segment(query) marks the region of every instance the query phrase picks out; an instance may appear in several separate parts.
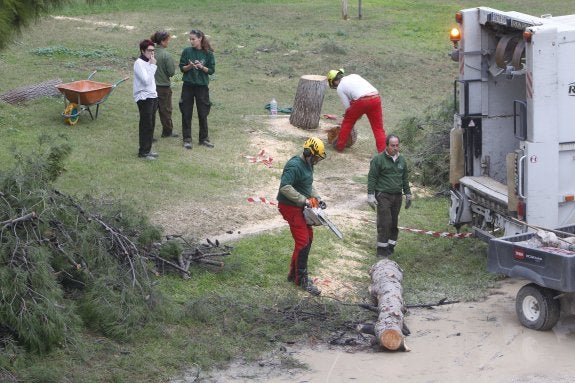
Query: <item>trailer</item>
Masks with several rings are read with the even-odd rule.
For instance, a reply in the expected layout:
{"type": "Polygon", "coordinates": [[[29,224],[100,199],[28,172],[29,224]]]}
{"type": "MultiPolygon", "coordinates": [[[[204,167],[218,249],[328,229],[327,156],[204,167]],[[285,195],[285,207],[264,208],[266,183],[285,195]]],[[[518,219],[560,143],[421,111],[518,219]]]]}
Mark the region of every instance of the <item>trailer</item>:
{"type": "Polygon", "coordinates": [[[451,192],[450,221],[458,230],[463,225],[471,225],[477,235],[487,240],[501,235],[508,236],[531,231],[526,224],[549,228],[563,227],[575,223],[575,131],[572,115],[575,108],[575,15],[553,17],[549,14],[538,17],[516,12],[501,11],[485,7],[463,9],[456,13],[457,28],[452,32],[453,50],[450,57],[459,63],[459,74],[453,85],[455,109],[453,128],[450,133],[450,176],[451,192]]]}
{"type": "Polygon", "coordinates": [[[532,240],[537,234],[533,232],[506,237],[491,239],[489,245],[487,267],[488,271],[514,278],[519,278],[530,282],[522,287],[517,294],[515,307],[517,316],[521,324],[528,328],[542,331],[551,329],[558,321],[562,311],[566,314],[572,314],[575,300],[575,245],[570,242],[575,243],[575,226],[569,226],[550,231],[543,231],[547,233],[556,233],[559,242],[563,242],[563,247],[545,246],[534,246],[532,240]]]}

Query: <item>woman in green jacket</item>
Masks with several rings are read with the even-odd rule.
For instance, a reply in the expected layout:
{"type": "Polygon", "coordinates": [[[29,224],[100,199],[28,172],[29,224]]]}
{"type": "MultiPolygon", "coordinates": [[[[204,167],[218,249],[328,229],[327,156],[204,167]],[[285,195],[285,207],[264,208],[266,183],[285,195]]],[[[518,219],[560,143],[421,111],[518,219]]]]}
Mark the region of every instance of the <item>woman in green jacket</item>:
{"type": "Polygon", "coordinates": [[[199,124],[199,144],[213,149],[214,145],[209,141],[208,130],[208,122],[207,117],[211,108],[211,103],[209,95],[209,76],[215,73],[215,60],[212,47],[202,31],[193,29],[189,35],[189,39],[191,46],[184,49],[181,55],[179,65],[180,69],[183,74],[183,83],[181,97],[179,104],[182,115],[182,130],[184,145],[185,149],[192,149],[191,128],[191,121],[193,113],[194,101],[197,108],[199,124]]]}

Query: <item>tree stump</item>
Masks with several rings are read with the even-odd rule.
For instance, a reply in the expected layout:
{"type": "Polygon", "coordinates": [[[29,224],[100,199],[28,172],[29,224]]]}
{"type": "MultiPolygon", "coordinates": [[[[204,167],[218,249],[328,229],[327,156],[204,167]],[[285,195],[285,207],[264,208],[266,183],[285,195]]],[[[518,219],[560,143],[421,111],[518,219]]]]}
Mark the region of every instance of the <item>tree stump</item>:
{"type": "Polygon", "coordinates": [[[402,285],[402,281],[403,275],[402,271],[397,263],[388,259],[382,259],[370,268],[371,285],[369,287],[369,294],[376,300],[379,313],[377,322],[375,325],[375,334],[381,346],[391,351],[402,350],[409,351],[405,344],[402,331],[405,309],[402,294],[403,290],[402,285]]]}
{"type": "Polygon", "coordinates": [[[296,92],[295,98],[292,111],[289,122],[294,126],[307,130],[312,129],[316,129],[319,125],[321,111],[327,85],[327,80],[326,76],[318,75],[305,75],[300,78],[296,92]]]}

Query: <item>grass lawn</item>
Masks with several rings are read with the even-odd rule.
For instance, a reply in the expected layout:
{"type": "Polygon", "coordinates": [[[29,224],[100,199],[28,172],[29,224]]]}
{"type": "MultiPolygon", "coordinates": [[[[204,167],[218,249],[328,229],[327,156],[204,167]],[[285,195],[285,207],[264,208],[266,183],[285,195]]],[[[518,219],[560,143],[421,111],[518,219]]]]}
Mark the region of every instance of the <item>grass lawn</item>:
{"type": "MultiPolygon", "coordinates": [[[[39,149],[42,135],[69,142],[74,150],[56,186],[69,194],[126,200],[164,226],[167,231],[197,238],[246,223],[270,218],[278,212],[260,207],[240,212],[246,197],[261,193],[274,199],[284,160],[276,161],[271,169],[246,165],[245,155],[258,153],[260,141],[284,142],[277,155],[281,159],[300,151],[301,139],[271,128],[264,106],[275,97],[280,108],[291,107],[300,75],[325,73],[330,69],[344,68],[347,73],[358,73],[371,82],[383,95],[385,130],[397,133],[401,120],[421,115],[429,108],[451,98],[458,67],[447,55],[452,46],[447,36],[457,10],[480,5],[473,1],[399,0],[362,0],[362,20],[357,19],[357,2],[350,2],[350,20],[343,21],[338,1],[214,0],[153,2],[125,0],[90,6],[80,0],[29,27],[0,56],[0,92],[58,78],[65,83],[85,78],[96,69],[94,80],[112,83],[132,75],[133,60],[139,55],[137,43],[162,28],[174,34],[169,49],[177,60],[191,28],[199,28],[209,35],[215,49],[216,71],[209,86],[213,105],[209,119],[210,138],[217,148],[184,150],[179,139],[160,139],[153,145],[161,159],[152,163],[137,159],[138,110],[132,98],[132,79],[120,84],[101,107],[96,121],[84,112],[75,126],[66,125],[61,115],[65,105],[61,98],[42,98],[19,105],[0,104],[0,167],[8,170],[17,160],[17,153],[29,153],[39,149]]],[[[317,265],[337,264],[344,249],[358,255],[346,277],[353,287],[342,299],[312,298],[298,293],[284,280],[293,242],[286,226],[233,241],[234,250],[222,270],[199,266],[188,281],[174,274],[158,278],[158,286],[175,303],[173,313],[164,322],[148,326],[127,343],[117,343],[94,333],[86,333],[81,341],[43,357],[30,355],[13,346],[0,355],[0,381],[53,382],[165,382],[192,366],[203,372],[222,367],[238,356],[254,361],[265,351],[290,341],[325,340],[329,333],[371,318],[354,305],[367,299],[368,269],[373,262],[374,223],[349,225],[343,242],[334,242],[331,232],[318,229],[312,252],[317,265]]],[[[480,299],[497,278],[485,272],[485,245],[473,239],[447,239],[402,232],[402,247],[395,256],[405,273],[404,291],[406,303],[429,303],[447,296],[451,301],[480,299]]],[[[345,155],[333,156],[320,164],[319,176],[328,195],[331,178],[355,188],[365,188],[366,170],[375,147],[365,118],[357,124],[361,139],[345,155]]],[[[402,215],[401,226],[438,231],[454,231],[447,224],[448,199],[433,196],[433,191],[422,191],[409,214],[402,215]]],[[[573,11],[564,0],[485,0],[481,5],[533,14],[564,14],[573,11]]],[[[344,111],[334,91],[327,90],[322,113],[340,114],[344,111]]],[[[173,78],[175,131],[179,133],[181,118],[176,106],[182,84],[180,73],[173,78]]],[[[197,140],[197,116],[193,116],[193,139],[197,140]]]]}

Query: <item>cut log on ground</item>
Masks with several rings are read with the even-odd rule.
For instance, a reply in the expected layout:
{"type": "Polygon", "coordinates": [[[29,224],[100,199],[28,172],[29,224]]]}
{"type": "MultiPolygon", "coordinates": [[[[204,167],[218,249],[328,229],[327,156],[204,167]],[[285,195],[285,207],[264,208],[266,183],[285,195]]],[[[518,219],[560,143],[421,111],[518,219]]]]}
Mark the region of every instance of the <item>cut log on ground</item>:
{"type": "MultiPolygon", "coordinates": [[[[327,140],[329,144],[332,144],[338,140],[339,134],[341,130],[341,126],[338,125],[324,131],[327,133],[327,140]]],[[[357,131],[354,126],[348,138],[346,143],[346,147],[351,147],[357,140],[357,131]]]]}
{"type": "Polygon", "coordinates": [[[41,97],[51,97],[61,95],[56,86],[63,82],[59,79],[53,79],[55,80],[50,80],[37,84],[22,87],[11,90],[0,95],[0,100],[1,100],[9,104],[17,104],[41,97]]]}
{"type": "Polygon", "coordinates": [[[402,332],[405,310],[402,292],[403,294],[402,281],[403,275],[402,271],[397,263],[389,259],[382,259],[372,266],[370,270],[371,283],[369,287],[369,292],[376,302],[379,310],[378,320],[375,326],[375,334],[381,346],[388,350],[394,351],[399,350],[409,350],[406,346],[402,332]]]}
{"type": "Polygon", "coordinates": [[[291,115],[289,120],[290,124],[296,127],[308,130],[318,129],[322,106],[327,86],[327,80],[325,76],[317,75],[305,75],[300,78],[296,92],[295,98],[291,115]]]}

